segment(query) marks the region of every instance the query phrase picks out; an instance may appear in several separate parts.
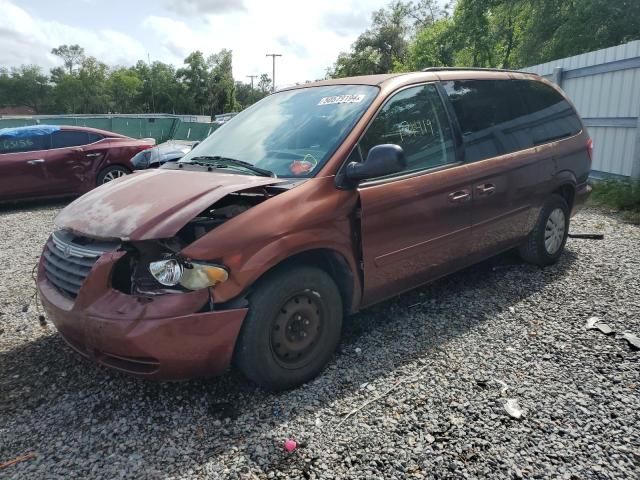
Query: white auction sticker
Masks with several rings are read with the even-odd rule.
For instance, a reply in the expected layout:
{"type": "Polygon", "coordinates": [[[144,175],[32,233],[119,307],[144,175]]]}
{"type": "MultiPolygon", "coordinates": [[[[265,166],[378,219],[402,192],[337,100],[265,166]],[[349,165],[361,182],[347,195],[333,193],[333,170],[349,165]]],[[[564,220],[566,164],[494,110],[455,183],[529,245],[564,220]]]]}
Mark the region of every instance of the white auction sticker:
{"type": "Polygon", "coordinates": [[[347,103],[360,103],[365,97],[364,93],[357,95],[343,95],[327,97],[322,98],[317,105],[325,105],[347,103]]]}

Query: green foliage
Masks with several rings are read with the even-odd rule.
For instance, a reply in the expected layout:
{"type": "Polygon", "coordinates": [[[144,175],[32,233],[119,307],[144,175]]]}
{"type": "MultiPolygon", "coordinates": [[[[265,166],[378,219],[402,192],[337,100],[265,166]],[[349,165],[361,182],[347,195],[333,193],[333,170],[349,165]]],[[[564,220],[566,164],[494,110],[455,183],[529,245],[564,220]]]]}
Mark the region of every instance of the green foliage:
{"type": "Polygon", "coordinates": [[[50,100],[49,96],[51,88],[48,82],[48,78],[43,72],[41,68],[35,65],[24,65],[16,69],[10,71],[4,70],[0,70],[0,103],[12,105],[23,105],[31,107],[37,110],[44,108],[50,100]]]}
{"type": "Polygon", "coordinates": [[[412,10],[412,4],[396,0],[385,9],[380,9],[372,14],[372,26],[358,37],[350,52],[344,52],[340,54],[333,68],[328,74],[333,77],[340,77],[369,74],[386,73],[392,71],[395,65],[404,63],[408,47],[407,36],[412,29],[411,22],[417,20],[409,14],[412,10]]]}
{"type": "Polygon", "coordinates": [[[630,179],[626,180],[607,180],[596,182],[592,195],[592,200],[595,204],[622,211],[623,218],[632,223],[640,224],[640,179],[630,179]]]}
{"type": "Polygon", "coordinates": [[[594,202],[619,210],[623,210],[640,213],[640,178],[633,180],[604,180],[596,183],[592,195],[594,202]]]}
{"type": "Polygon", "coordinates": [[[0,106],[30,106],[40,113],[128,113],[151,112],[178,113],[215,115],[239,110],[264,97],[270,91],[271,81],[267,75],[263,74],[257,88],[234,81],[232,71],[232,51],[225,49],[206,58],[201,51],[192,52],[185,60],[183,67],[177,70],[172,66],[161,62],[155,62],[150,65],[142,61],[131,67],[110,67],[91,56],[87,57],[79,45],[62,45],[51,52],[62,59],[64,66],[51,69],[48,75],[38,66],[26,65],[9,70],[0,68],[0,106]]]}
{"type": "Polygon", "coordinates": [[[453,36],[452,25],[453,21],[448,18],[443,18],[436,21],[428,28],[424,28],[418,31],[413,42],[409,45],[409,49],[407,61],[407,71],[415,71],[430,67],[435,67],[448,66],[452,65],[455,53],[453,46],[454,41],[453,36]]]}
{"type": "Polygon", "coordinates": [[[264,94],[270,92],[272,86],[272,82],[270,78],[267,74],[261,74],[259,80],[258,85],[258,89],[264,94]]]}
{"type": "Polygon", "coordinates": [[[336,77],[398,71],[411,71],[433,66],[451,66],[519,68],[616,45],[640,38],[640,2],[636,0],[458,0],[452,10],[447,4],[441,9],[435,1],[402,2],[397,0],[373,15],[371,27],[359,36],[349,52],[342,52],[328,75],[336,77]]]}
{"type": "Polygon", "coordinates": [[[51,50],[51,53],[59,57],[63,60],[65,67],[69,70],[69,74],[73,74],[73,67],[76,65],[81,65],[85,58],[84,49],[77,44],[73,45],[67,45],[65,44],[51,50]]]}

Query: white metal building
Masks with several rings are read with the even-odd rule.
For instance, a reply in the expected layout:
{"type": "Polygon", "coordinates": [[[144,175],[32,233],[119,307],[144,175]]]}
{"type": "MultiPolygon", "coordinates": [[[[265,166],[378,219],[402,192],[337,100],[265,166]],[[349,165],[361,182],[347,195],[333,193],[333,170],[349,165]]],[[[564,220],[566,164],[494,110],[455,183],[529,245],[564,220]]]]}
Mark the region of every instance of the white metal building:
{"type": "Polygon", "coordinates": [[[523,70],[541,75],[555,82],[563,88],[577,108],[594,141],[594,151],[593,173],[595,177],[609,176],[640,177],[640,40],[618,46],[604,49],[525,68],[523,70]]]}

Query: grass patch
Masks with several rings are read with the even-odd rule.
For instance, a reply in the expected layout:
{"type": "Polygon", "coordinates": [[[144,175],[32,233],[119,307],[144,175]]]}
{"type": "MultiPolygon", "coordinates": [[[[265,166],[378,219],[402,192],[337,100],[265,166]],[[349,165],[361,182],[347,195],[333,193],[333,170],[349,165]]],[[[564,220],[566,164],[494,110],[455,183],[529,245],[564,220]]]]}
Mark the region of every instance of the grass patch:
{"type": "Polygon", "coordinates": [[[632,180],[605,180],[599,181],[593,185],[593,190],[592,197],[594,204],[610,208],[621,211],[624,219],[632,223],[640,224],[640,179],[632,180]]]}

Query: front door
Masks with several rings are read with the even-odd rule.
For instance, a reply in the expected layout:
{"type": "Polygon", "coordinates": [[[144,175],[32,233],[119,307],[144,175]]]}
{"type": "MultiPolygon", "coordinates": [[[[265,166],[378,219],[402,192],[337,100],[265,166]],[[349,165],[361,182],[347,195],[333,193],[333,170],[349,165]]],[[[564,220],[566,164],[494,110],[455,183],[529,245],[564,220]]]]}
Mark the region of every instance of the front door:
{"type": "Polygon", "coordinates": [[[408,163],[405,171],[386,177],[368,180],[360,185],[362,249],[364,268],[364,287],[363,304],[368,305],[407,290],[445,274],[463,264],[470,250],[471,225],[472,185],[466,166],[456,161],[453,133],[444,108],[434,84],[428,84],[404,89],[395,94],[387,101],[371,124],[356,148],[361,158],[365,158],[369,150],[375,145],[392,143],[402,146],[408,163]]]}

